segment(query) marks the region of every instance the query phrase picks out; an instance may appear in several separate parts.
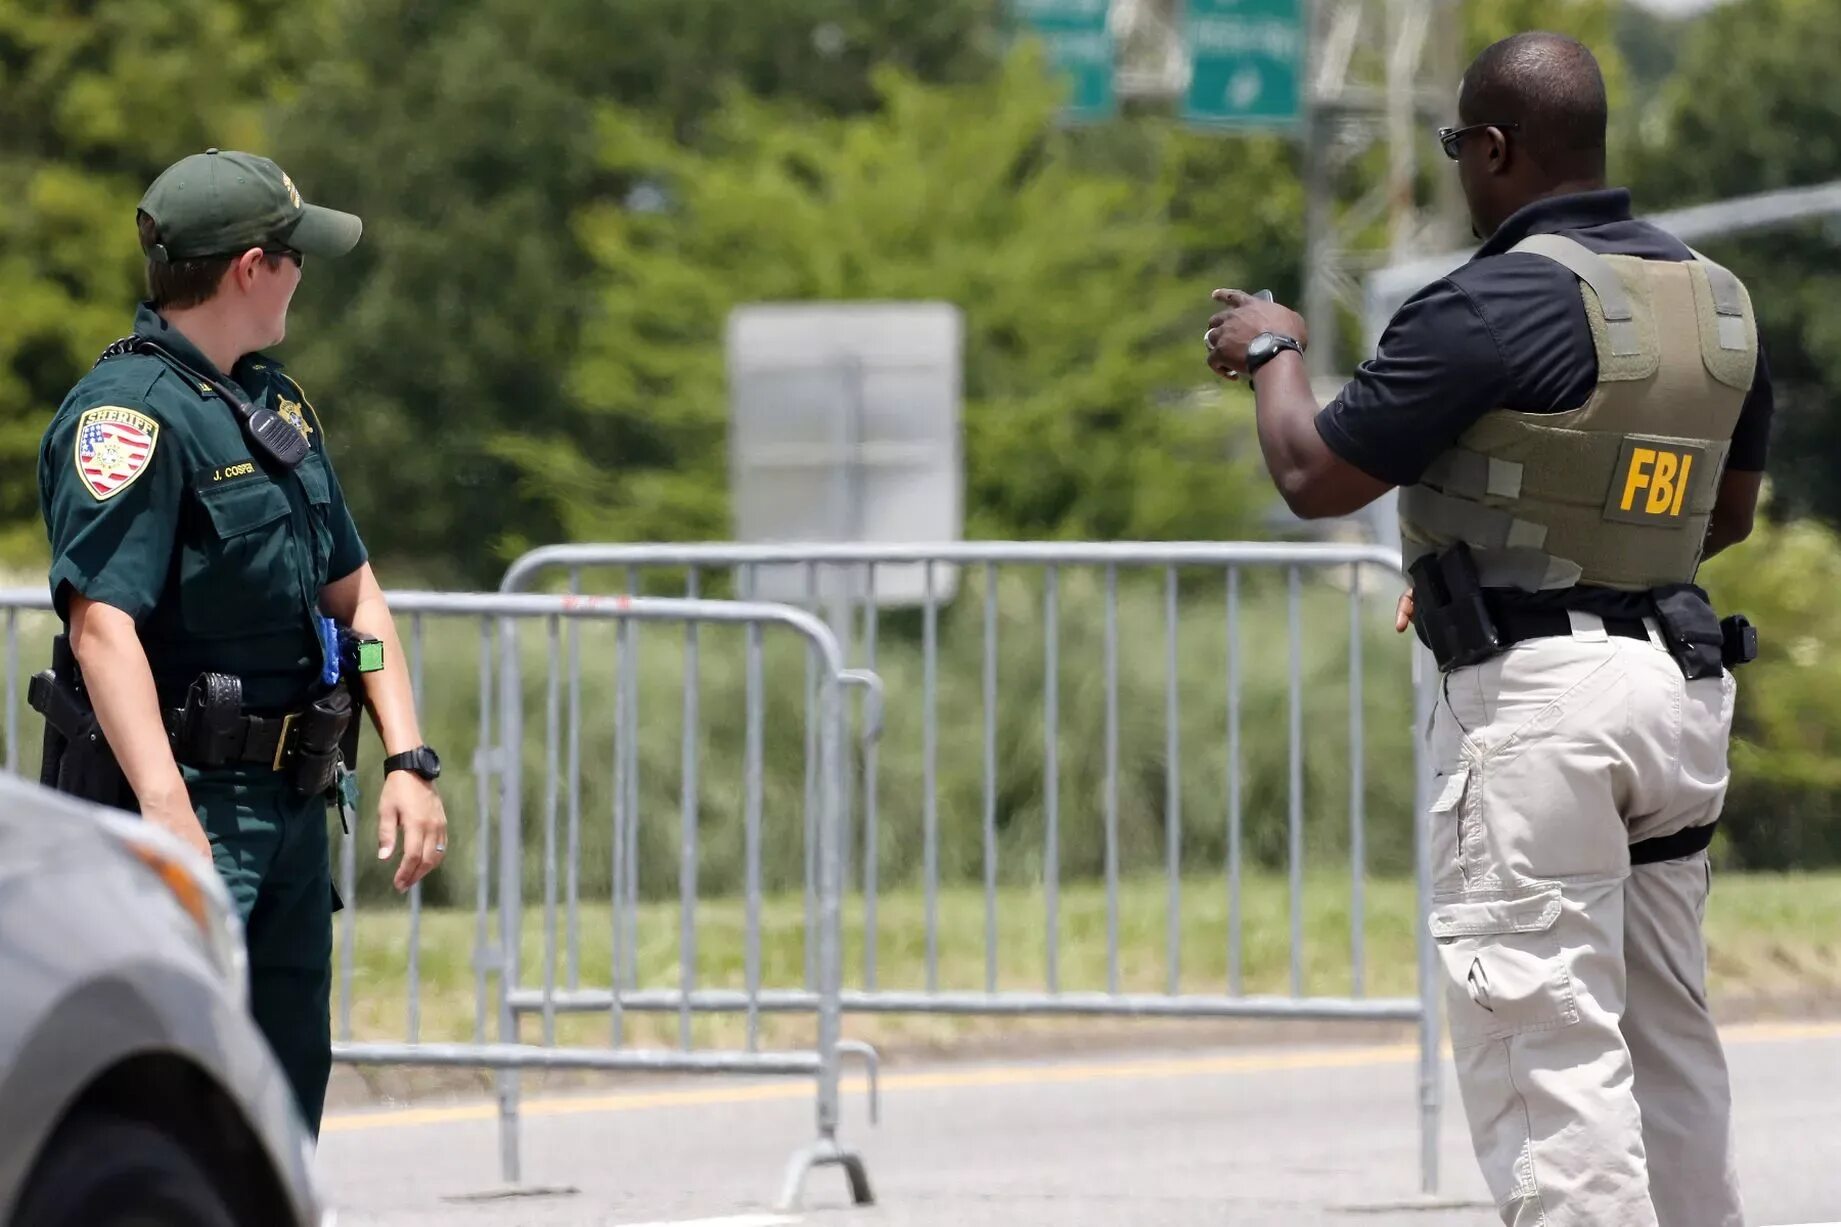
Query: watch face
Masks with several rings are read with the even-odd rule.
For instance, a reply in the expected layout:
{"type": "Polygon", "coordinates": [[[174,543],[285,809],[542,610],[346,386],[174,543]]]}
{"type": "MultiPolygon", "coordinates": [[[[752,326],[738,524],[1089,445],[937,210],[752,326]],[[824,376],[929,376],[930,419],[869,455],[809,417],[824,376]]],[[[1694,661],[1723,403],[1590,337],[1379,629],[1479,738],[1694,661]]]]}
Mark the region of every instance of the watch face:
{"type": "Polygon", "coordinates": [[[440,758],[432,748],[424,746],[406,752],[394,758],[393,763],[395,768],[409,771],[431,781],[439,777],[441,770],[440,758]]]}
{"type": "Polygon", "coordinates": [[[1274,335],[1270,333],[1262,333],[1254,338],[1249,344],[1247,351],[1249,359],[1262,360],[1269,358],[1276,351],[1277,341],[1274,335]]]}

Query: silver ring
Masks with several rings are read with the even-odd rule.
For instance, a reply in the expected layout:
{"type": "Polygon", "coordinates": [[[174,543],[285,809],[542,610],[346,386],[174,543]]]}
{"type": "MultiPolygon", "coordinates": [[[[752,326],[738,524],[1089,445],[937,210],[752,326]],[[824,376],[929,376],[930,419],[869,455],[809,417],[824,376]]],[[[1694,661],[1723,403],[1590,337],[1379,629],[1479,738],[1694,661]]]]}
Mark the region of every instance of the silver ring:
{"type": "Polygon", "coordinates": [[[445,843],[436,843],[434,846],[434,850],[439,853],[444,853],[446,849],[445,843]]]}
{"type": "Polygon", "coordinates": [[[1215,348],[1212,338],[1212,334],[1214,329],[1211,327],[1204,330],[1204,340],[1205,348],[1211,351],[1215,348]]]}

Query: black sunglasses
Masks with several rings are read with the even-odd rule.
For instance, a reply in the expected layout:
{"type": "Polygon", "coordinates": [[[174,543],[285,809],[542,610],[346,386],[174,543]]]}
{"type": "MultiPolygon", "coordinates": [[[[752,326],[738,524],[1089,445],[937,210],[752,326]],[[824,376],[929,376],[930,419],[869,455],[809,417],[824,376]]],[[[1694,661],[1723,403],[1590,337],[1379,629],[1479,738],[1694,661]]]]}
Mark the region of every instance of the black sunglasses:
{"type": "Polygon", "coordinates": [[[266,256],[278,256],[289,261],[299,268],[304,266],[304,254],[292,248],[282,247],[272,247],[264,246],[262,250],[266,256]]]}
{"type": "Polygon", "coordinates": [[[1440,127],[1437,131],[1437,137],[1447,157],[1452,160],[1457,160],[1459,155],[1459,145],[1463,136],[1471,132],[1493,127],[1506,132],[1517,130],[1520,125],[1509,121],[1508,123],[1480,123],[1457,127],[1440,127]]]}

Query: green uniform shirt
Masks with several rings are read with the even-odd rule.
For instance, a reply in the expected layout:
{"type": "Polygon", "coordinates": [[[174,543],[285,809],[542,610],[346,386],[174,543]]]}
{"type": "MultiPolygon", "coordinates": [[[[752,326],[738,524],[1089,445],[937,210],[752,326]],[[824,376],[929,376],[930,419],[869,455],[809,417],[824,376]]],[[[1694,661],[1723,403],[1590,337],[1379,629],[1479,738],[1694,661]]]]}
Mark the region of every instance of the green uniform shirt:
{"type": "MultiPolygon", "coordinates": [[[[360,568],[367,556],[325,449],[318,417],[297,384],[268,355],[247,355],[229,374],[256,406],[266,406],[307,434],[311,447],[306,459],[292,472],[253,453],[234,408],[156,355],[130,354],[103,360],[72,389],[46,429],[39,458],[40,501],[51,547],[50,585],[60,616],[66,617],[71,589],[134,617],[163,701],[176,705],[201,671],[232,673],[243,678],[245,707],[270,711],[295,708],[306,698],[321,671],[321,651],[313,620],[321,587],[360,568]]],[[[144,304],[135,318],[135,333],[155,339],[189,367],[214,375],[210,362],[161,316],[144,304]]]]}

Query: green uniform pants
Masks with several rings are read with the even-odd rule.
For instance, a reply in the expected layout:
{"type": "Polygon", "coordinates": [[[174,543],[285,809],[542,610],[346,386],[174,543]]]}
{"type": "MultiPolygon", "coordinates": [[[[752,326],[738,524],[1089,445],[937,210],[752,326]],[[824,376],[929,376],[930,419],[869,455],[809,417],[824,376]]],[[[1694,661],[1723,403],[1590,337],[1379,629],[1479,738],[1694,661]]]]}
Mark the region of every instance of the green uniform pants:
{"type": "Polygon", "coordinates": [[[317,1139],[331,1064],[330,997],[333,896],[324,798],[301,798],[269,772],[187,770],[185,774],[194,806],[212,846],[215,863],[244,921],[248,952],[251,1012],[293,1087],[304,1122],[317,1139]]]}

